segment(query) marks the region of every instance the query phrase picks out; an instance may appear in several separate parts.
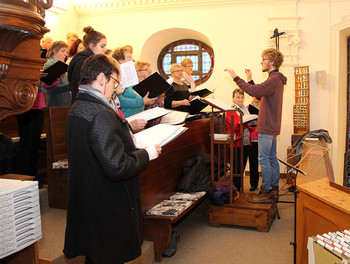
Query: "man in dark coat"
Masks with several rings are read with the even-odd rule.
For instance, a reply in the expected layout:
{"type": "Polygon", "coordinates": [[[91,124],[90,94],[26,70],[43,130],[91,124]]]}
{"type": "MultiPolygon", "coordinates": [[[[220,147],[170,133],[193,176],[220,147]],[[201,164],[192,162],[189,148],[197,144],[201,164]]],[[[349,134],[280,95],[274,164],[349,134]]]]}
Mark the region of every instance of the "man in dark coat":
{"type": "Polygon", "coordinates": [[[67,222],[64,251],[63,251],[69,259],[79,255],[86,256],[86,263],[101,264],[118,264],[133,260],[141,254],[142,235],[141,226],[142,217],[141,210],[140,190],[138,173],[145,170],[150,160],[157,158],[162,149],[157,145],[151,146],[145,149],[136,150],[128,122],[117,114],[109,103],[112,93],[119,87],[119,65],[115,60],[104,55],[93,55],[86,60],[82,67],[80,91],[67,119],[66,130],[70,176],[69,183],[69,195],[67,213],[67,222]]]}

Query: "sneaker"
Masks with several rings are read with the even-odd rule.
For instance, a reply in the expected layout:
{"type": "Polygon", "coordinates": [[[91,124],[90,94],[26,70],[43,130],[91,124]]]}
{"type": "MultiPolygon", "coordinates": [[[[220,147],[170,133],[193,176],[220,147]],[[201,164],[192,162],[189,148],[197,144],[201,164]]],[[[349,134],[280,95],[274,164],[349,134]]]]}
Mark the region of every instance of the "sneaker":
{"type": "Polygon", "coordinates": [[[272,203],[271,192],[273,191],[269,190],[265,190],[261,188],[260,192],[254,197],[248,199],[248,202],[258,204],[268,204],[272,203]]]}
{"type": "Polygon", "coordinates": [[[249,191],[252,192],[256,190],[257,188],[258,187],[254,187],[254,186],[250,188],[249,191]]]}
{"type": "Polygon", "coordinates": [[[278,200],[279,198],[279,190],[278,186],[272,186],[271,194],[271,198],[274,200],[278,200]]]}

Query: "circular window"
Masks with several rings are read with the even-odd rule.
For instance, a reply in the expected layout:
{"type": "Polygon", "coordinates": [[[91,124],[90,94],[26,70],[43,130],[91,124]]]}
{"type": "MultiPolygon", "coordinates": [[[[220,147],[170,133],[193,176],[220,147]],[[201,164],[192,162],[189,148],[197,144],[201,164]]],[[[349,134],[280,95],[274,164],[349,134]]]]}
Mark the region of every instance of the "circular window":
{"type": "Polygon", "coordinates": [[[212,73],[214,65],[214,53],[211,47],[204,43],[200,41],[191,39],[185,39],[183,40],[179,40],[171,43],[164,48],[162,50],[158,58],[158,70],[163,78],[168,79],[170,76],[170,68],[171,64],[176,63],[181,64],[181,61],[185,58],[190,58],[193,62],[193,71],[192,76],[195,81],[197,85],[201,84],[208,80],[212,73]]]}

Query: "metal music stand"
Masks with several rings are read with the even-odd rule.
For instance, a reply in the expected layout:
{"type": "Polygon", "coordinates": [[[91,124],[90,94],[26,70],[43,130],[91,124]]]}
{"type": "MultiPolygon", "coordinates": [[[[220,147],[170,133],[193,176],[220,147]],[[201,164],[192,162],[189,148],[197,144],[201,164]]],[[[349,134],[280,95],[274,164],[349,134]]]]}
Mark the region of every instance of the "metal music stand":
{"type": "MultiPolygon", "coordinates": [[[[305,154],[303,150],[302,149],[299,153],[295,154],[295,156],[304,154],[304,156],[300,159],[296,165],[292,165],[278,158],[279,162],[280,162],[289,168],[288,173],[292,178],[292,184],[288,191],[290,191],[294,193],[294,201],[280,201],[279,199],[278,203],[293,203],[294,205],[294,241],[290,242],[291,243],[289,244],[293,246],[293,259],[294,259],[293,263],[295,264],[296,262],[296,230],[297,200],[297,194],[299,194],[299,190],[298,192],[296,185],[297,178],[297,174],[300,173],[306,176],[306,175],[312,171],[312,170],[317,164],[321,159],[321,158],[317,161],[313,167],[307,172],[305,172],[298,168],[298,167],[303,160],[316,148],[323,149],[324,153],[330,151],[328,150],[330,149],[318,146],[317,147],[317,143],[313,144],[308,143],[303,140],[298,145],[294,147],[292,153],[299,148],[300,148],[299,145],[302,144],[307,145],[311,147],[305,154]]],[[[286,158],[288,159],[290,156],[286,158]]]]}

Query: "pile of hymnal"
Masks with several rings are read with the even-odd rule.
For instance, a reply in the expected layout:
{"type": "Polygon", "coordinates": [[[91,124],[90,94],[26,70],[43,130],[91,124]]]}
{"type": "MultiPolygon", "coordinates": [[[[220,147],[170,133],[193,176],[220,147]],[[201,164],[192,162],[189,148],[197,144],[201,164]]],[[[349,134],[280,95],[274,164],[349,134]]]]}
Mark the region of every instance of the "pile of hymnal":
{"type": "Polygon", "coordinates": [[[343,231],[329,232],[321,235],[317,235],[317,236],[313,238],[317,244],[332,252],[334,254],[343,259],[345,258],[350,261],[350,232],[349,230],[345,230],[343,231]]]}
{"type": "Polygon", "coordinates": [[[173,195],[168,199],[170,200],[165,200],[150,209],[146,212],[146,215],[168,216],[177,216],[187,209],[187,208],[191,206],[192,202],[199,199],[207,193],[203,191],[203,192],[186,193],[182,193],[178,192],[173,195]]]}
{"type": "Polygon", "coordinates": [[[199,199],[205,195],[207,193],[204,191],[200,192],[188,193],[177,192],[168,198],[171,200],[180,200],[195,201],[199,199]]]}
{"type": "Polygon", "coordinates": [[[146,215],[166,216],[177,216],[187,209],[192,203],[191,201],[173,200],[164,200],[146,212],[146,215]]]}
{"type": "Polygon", "coordinates": [[[12,254],[38,241],[42,237],[41,222],[39,199],[38,184],[37,182],[6,179],[0,179],[0,259],[12,254]]]}

